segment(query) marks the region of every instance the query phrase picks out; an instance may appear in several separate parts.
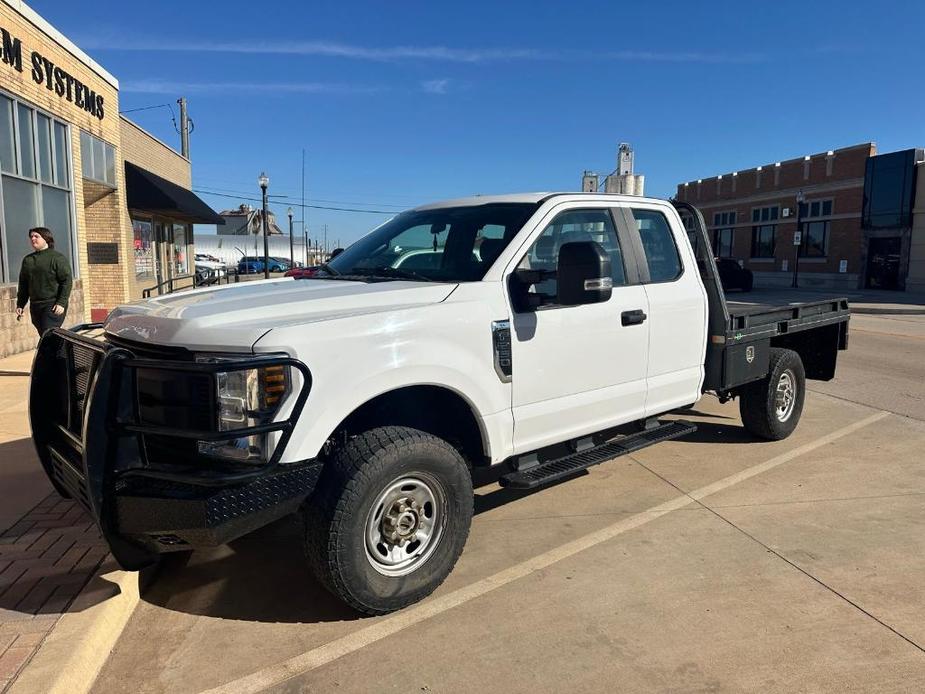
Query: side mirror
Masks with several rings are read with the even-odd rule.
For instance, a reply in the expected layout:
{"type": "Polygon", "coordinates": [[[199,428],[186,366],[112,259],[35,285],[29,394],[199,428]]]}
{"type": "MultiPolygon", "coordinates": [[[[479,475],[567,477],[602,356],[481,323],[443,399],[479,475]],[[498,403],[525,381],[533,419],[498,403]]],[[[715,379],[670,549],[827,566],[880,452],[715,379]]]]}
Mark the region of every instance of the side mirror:
{"type": "Polygon", "coordinates": [[[610,257],[601,245],[593,241],[567,242],[560,248],[557,266],[558,296],[558,305],[578,305],[604,302],[610,299],[613,286],[610,257]]]}

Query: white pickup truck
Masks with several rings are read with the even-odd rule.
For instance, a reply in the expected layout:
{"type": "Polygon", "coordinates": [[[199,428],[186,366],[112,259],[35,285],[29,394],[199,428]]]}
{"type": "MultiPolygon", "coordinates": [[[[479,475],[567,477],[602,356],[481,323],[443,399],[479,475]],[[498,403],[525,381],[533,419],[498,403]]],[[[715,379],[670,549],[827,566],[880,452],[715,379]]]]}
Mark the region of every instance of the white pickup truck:
{"type": "Polygon", "coordinates": [[[117,308],[104,324],[46,333],[37,351],[30,403],[33,434],[43,466],[61,494],[78,499],[92,514],[120,564],[139,569],[164,552],[221,544],[296,511],[305,518],[306,556],[322,584],[359,611],[382,614],[423,599],[447,577],[464,548],[473,512],[472,468],[504,465],[500,483],[524,489],[562,479],[615,456],[693,431],[693,424],[656,417],[693,404],[708,390],[725,400],[738,396],[744,427],[761,439],[788,437],[802,414],[805,378],[832,379],[838,350],[847,348],[848,303],[841,299],[729,315],[717,277],[702,218],[694,207],[647,198],[566,193],[476,197],[424,206],[399,214],[346,249],[311,278],[261,281],[183,292],[117,308]]]}

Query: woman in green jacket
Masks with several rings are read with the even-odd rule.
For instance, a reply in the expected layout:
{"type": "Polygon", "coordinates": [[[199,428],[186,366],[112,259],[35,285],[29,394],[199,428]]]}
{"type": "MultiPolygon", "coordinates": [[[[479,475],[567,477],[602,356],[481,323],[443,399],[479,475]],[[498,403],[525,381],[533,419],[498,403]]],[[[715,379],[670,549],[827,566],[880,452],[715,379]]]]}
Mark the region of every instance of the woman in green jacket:
{"type": "Polygon", "coordinates": [[[66,257],[54,249],[54,238],[52,232],[44,227],[37,227],[29,230],[29,238],[34,251],[23,259],[19,279],[17,298],[17,321],[22,317],[27,301],[29,302],[32,322],[41,337],[48,329],[62,326],[66,315],[68,300],[72,286],[72,274],[66,257]]]}

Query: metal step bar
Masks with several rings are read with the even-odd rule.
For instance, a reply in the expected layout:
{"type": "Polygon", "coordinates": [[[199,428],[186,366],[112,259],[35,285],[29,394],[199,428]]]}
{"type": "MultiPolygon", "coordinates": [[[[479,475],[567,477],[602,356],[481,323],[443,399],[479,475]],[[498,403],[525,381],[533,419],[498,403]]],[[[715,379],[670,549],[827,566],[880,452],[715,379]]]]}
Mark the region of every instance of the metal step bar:
{"type": "Polygon", "coordinates": [[[531,489],[563,479],[583,470],[612,459],[647,447],[657,443],[681,437],[697,431],[695,425],[682,419],[662,424],[589,449],[577,452],[512,472],[502,476],[499,481],[501,486],[514,489],[531,489]]]}

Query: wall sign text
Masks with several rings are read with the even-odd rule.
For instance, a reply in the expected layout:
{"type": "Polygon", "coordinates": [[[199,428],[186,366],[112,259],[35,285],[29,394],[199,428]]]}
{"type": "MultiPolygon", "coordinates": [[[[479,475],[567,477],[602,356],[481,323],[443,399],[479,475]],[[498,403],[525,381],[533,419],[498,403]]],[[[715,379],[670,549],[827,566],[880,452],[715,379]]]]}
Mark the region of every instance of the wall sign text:
{"type": "MultiPolygon", "coordinates": [[[[31,51],[31,77],[36,84],[44,84],[47,89],[101,120],[105,116],[104,98],[78,79],[36,51],[31,51]]],[[[22,44],[20,39],[12,36],[6,29],[0,27],[2,62],[19,71],[23,73],[22,44]]]]}

